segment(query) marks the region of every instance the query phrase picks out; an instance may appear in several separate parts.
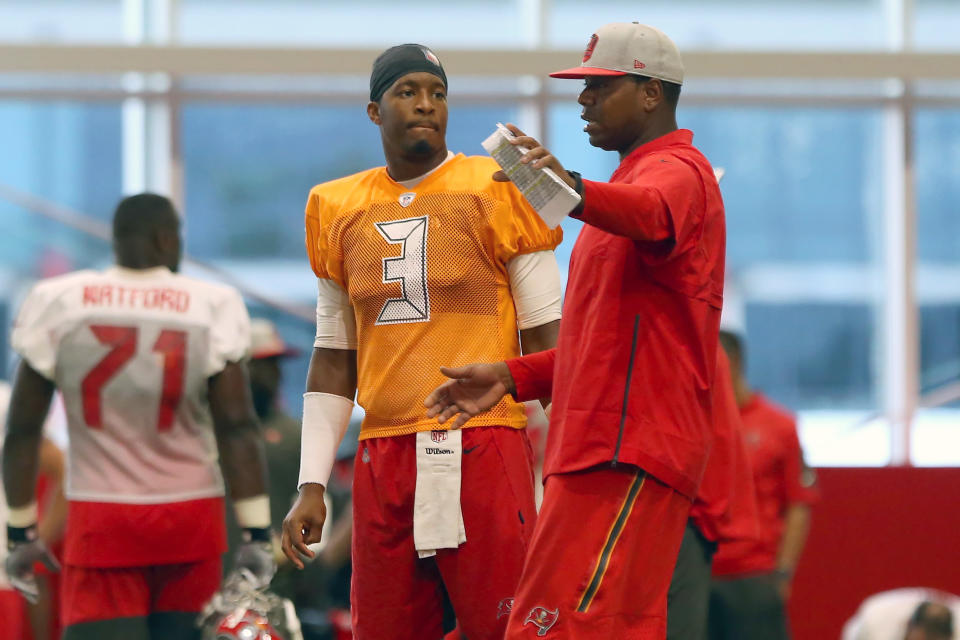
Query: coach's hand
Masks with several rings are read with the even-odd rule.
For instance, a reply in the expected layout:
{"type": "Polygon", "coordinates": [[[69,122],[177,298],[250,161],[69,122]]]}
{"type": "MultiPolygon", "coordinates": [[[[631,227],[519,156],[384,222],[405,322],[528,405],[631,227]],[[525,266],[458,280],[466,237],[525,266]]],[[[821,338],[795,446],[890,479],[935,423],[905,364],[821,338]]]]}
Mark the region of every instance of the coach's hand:
{"type": "MultiPolygon", "coordinates": [[[[529,150],[520,161],[525,164],[531,163],[535,169],[549,168],[553,171],[572,188],[576,189],[577,185],[576,181],[564,168],[551,152],[544,147],[534,138],[526,135],[514,125],[509,123],[505,125],[516,137],[510,140],[511,144],[518,145],[529,150]]],[[[505,182],[511,180],[503,170],[493,173],[493,180],[501,182],[505,182]]]]}
{"type": "Polygon", "coordinates": [[[10,584],[26,599],[34,605],[39,599],[39,590],[34,570],[34,566],[38,561],[55,573],[61,569],[59,563],[42,541],[35,539],[30,541],[8,543],[8,553],[5,563],[5,568],[10,584]]]}
{"type": "Polygon", "coordinates": [[[292,563],[300,569],[305,568],[301,556],[313,559],[315,554],[307,545],[319,542],[326,517],[326,506],[324,500],[325,489],[323,485],[308,482],[301,487],[298,497],[284,520],[281,545],[283,552],[292,563]]]}
{"type": "Polygon", "coordinates": [[[476,363],[454,368],[441,367],[441,372],[451,380],[437,387],[427,398],[424,403],[427,408],[427,417],[436,417],[441,424],[456,416],[455,421],[447,428],[458,429],[470,418],[493,407],[505,394],[515,392],[515,385],[510,371],[505,362],[495,363],[476,363]]]}

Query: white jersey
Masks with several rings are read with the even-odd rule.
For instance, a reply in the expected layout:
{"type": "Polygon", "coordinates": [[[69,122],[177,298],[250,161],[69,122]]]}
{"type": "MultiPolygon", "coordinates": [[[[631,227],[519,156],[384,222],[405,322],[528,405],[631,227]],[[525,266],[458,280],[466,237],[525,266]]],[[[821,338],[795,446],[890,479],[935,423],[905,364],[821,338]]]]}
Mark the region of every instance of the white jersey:
{"type": "Polygon", "coordinates": [[[168,503],[223,495],[224,491],[207,399],[208,379],[248,354],[250,339],[249,316],[237,290],[176,274],[163,267],[137,271],[116,267],[103,271],[82,271],[39,282],[24,301],[11,336],[12,347],[39,373],[54,382],[62,394],[68,422],[69,440],[66,493],[69,500],[137,504],[168,503]]]}

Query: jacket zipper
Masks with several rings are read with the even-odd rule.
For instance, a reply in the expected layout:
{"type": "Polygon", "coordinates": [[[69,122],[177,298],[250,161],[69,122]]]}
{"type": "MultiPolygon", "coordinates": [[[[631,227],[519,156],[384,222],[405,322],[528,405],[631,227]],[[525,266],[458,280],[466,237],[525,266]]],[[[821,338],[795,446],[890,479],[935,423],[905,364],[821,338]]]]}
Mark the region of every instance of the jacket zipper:
{"type": "Polygon", "coordinates": [[[616,466],[618,462],[627,414],[628,402],[634,362],[636,351],[640,318],[640,314],[636,314],[635,319],[631,350],[625,384],[618,437],[614,455],[612,462],[612,466],[616,466]]]}

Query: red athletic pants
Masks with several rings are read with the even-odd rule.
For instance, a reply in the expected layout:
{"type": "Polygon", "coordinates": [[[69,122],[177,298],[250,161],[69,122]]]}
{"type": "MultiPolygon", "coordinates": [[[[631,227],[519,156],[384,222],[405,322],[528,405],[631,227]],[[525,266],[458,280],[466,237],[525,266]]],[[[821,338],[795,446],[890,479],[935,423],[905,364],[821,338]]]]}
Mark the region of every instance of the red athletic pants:
{"type": "Polygon", "coordinates": [[[220,586],[222,561],[219,555],[206,560],[190,563],[124,568],[86,568],[64,564],[61,589],[64,625],[121,618],[146,616],[154,612],[199,612],[220,586]]]}
{"type": "Polygon", "coordinates": [[[506,635],[507,640],[543,638],[550,640],[664,640],[666,632],[667,594],[691,504],[689,500],[639,469],[621,470],[597,468],[587,471],[549,476],[545,486],[544,499],[517,592],[506,635]]]}
{"type": "Polygon", "coordinates": [[[29,637],[28,628],[29,627],[25,600],[19,593],[10,588],[0,587],[0,633],[0,637],[16,640],[25,640],[29,637]]]}
{"type": "Polygon", "coordinates": [[[357,640],[426,640],[442,637],[442,585],[446,589],[455,610],[459,629],[471,640],[502,640],[536,515],[531,447],[525,431],[501,427],[477,427],[463,430],[461,505],[467,540],[457,549],[440,550],[435,557],[419,559],[413,543],[413,511],[416,480],[415,434],[363,440],[356,456],[353,496],[354,506],[352,602],[353,631],[357,640]]]}

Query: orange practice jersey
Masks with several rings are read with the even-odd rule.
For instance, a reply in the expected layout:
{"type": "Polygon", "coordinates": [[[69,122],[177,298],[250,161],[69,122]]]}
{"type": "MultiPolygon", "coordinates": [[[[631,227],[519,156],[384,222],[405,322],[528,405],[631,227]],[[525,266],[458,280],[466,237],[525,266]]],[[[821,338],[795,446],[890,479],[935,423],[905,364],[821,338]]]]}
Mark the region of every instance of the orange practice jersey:
{"type": "MultiPolygon", "coordinates": [[[[517,255],[552,249],[563,239],[561,229],[549,230],[511,183],[495,183],[490,176],[499,168],[492,159],[457,154],[411,190],[393,181],[383,166],[313,187],[306,208],[306,244],[311,266],[318,277],[335,280],[347,291],[356,317],[358,348],[358,402],[366,411],[360,439],[398,435],[440,428],[435,419],[427,419],[423,403],[427,395],[445,379],[438,368],[480,361],[496,361],[520,355],[518,331],[506,264],[517,255]]],[[[507,397],[487,412],[470,419],[466,427],[497,425],[521,428],[526,424],[522,405],[507,397]]]]}

